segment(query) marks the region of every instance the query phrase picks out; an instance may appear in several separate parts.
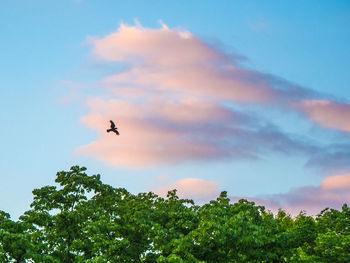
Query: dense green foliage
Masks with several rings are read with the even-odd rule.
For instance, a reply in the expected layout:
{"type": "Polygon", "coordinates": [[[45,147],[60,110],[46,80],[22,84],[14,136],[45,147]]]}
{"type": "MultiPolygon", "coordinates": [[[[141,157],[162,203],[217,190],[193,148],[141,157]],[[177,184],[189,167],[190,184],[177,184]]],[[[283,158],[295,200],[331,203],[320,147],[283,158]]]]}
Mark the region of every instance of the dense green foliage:
{"type": "Polygon", "coordinates": [[[75,166],[68,171],[57,172],[56,186],[46,186],[33,191],[34,198],[30,209],[21,216],[18,221],[12,221],[7,213],[0,211],[0,262],[123,262],[127,263],[134,262],[171,262],[175,263],[188,262],[327,262],[350,262],[350,209],[344,204],[342,211],[326,209],[314,218],[301,213],[294,219],[281,210],[277,215],[264,211],[266,209],[244,199],[232,204],[224,191],[217,199],[199,207],[191,200],[180,199],[176,194],[176,190],[169,192],[167,198],[162,198],[152,193],[142,193],[134,195],[121,188],[116,188],[102,183],[99,175],[89,176],[85,173],[86,168],[75,166]]]}

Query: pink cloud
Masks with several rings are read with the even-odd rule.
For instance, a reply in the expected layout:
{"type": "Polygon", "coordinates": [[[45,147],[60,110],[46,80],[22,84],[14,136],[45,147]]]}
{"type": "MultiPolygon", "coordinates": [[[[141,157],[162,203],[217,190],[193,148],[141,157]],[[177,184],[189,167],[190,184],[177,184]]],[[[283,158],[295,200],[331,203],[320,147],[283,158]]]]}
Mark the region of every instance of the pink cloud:
{"type": "Polygon", "coordinates": [[[216,198],[219,196],[219,187],[218,183],[211,181],[206,181],[202,179],[198,178],[185,178],[173,183],[159,188],[154,191],[157,194],[163,197],[166,197],[168,191],[176,189],[179,197],[185,199],[192,199],[198,202],[207,202],[216,198]]]}
{"type": "MultiPolygon", "coordinates": [[[[258,205],[262,205],[266,207],[266,209],[276,213],[279,209],[283,209],[292,215],[297,216],[301,211],[305,211],[309,215],[316,215],[326,208],[340,209],[344,203],[350,204],[350,174],[345,175],[331,176],[321,181],[320,186],[306,186],[292,189],[286,193],[260,196],[261,197],[231,197],[232,202],[235,202],[243,198],[254,202],[258,205]]],[[[177,189],[178,197],[192,199],[199,203],[205,203],[216,199],[220,194],[218,182],[208,181],[198,178],[185,178],[173,183],[167,184],[168,178],[162,178],[162,184],[167,186],[162,186],[153,191],[164,198],[169,190],[177,189]]]]}
{"type": "Polygon", "coordinates": [[[241,116],[215,104],[205,103],[195,100],[187,100],[174,103],[170,101],[158,101],[152,100],[139,104],[130,101],[118,100],[105,101],[101,99],[94,99],[87,102],[92,112],[81,119],[82,123],[98,132],[98,140],[77,149],[76,152],[96,158],[110,165],[136,168],[153,166],[168,163],[177,163],[195,159],[199,160],[211,158],[215,156],[219,157],[225,155],[225,151],[210,140],[202,141],[200,137],[209,137],[210,129],[204,127],[199,130],[203,123],[213,120],[221,122],[240,120],[241,116]],[[106,133],[106,125],[110,119],[118,120],[117,124],[120,133],[119,137],[106,133]],[[198,126],[198,133],[194,126],[198,126]]]}
{"type": "Polygon", "coordinates": [[[350,174],[346,174],[348,175],[341,175],[328,177],[322,181],[321,186],[322,189],[327,190],[350,190],[350,174]]]}
{"type": "Polygon", "coordinates": [[[249,158],[257,158],[257,153],[271,150],[285,153],[301,151],[308,151],[304,145],[290,139],[278,131],[270,127],[259,127],[254,118],[210,101],[197,98],[190,98],[175,101],[151,97],[140,102],[120,99],[107,100],[95,98],[86,102],[91,112],[81,119],[82,123],[88,127],[97,131],[97,140],[89,144],[78,148],[75,153],[81,154],[95,158],[109,165],[132,168],[151,167],[167,164],[176,164],[191,161],[202,161],[249,158]],[[115,120],[119,128],[120,136],[106,133],[110,119],[115,120]]]}
{"type": "MultiPolygon", "coordinates": [[[[350,174],[346,175],[338,176],[331,176],[324,179],[319,186],[308,186],[291,189],[289,192],[281,194],[266,195],[255,198],[247,198],[247,199],[255,202],[260,205],[264,205],[268,209],[274,212],[281,208],[295,216],[302,210],[306,211],[310,215],[315,215],[317,214],[327,207],[339,210],[344,203],[350,204],[350,174]]],[[[233,197],[233,201],[239,199],[239,197],[233,197]]]]}
{"type": "Polygon", "coordinates": [[[349,118],[350,114],[350,104],[346,104],[334,102],[327,100],[306,100],[300,103],[296,106],[301,110],[313,121],[323,127],[328,128],[337,129],[344,132],[350,132],[350,122],[349,118]]]}
{"type": "Polygon", "coordinates": [[[187,31],[171,29],[164,25],[159,29],[150,29],[139,26],[129,26],[121,24],[117,31],[102,38],[90,38],[94,56],[102,60],[113,61],[129,65],[128,70],[105,78],[101,83],[116,94],[123,93],[122,88],[154,91],[165,91],[169,93],[181,93],[207,97],[208,96],[212,99],[228,100],[241,103],[278,103],[284,106],[286,101],[290,101],[296,98],[305,97],[308,91],[273,76],[246,69],[237,65],[234,58],[208,45],[187,31]]]}
{"type": "Polygon", "coordinates": [[[239,69],[229,68],[225,70],[212,68],[199,65],[184,65],[178,68],[173,68],[161,66],[157,67],[135,67],[129,71],[105,78],[101,83],[117,95],[125,87],[134,87],[134,89],[140,89],[150,92],[165,92],[169,94],[173,93],[175,95],[207,97],[218,100],[229,100],[242,103],[250,103],[254,102],[265,103],[273,101],[273,97],[279,95],[269,88],[269,84],[262,78],[260,82],[249,82],[250,74],[239,69]],[[241,77],[245,74],[247,79],[241,77]]]}
{"type": "Polygon", "coordinates": [[[177,65],[181,66],[185,64],[205,64],[209,62],[216,61],[227,60],[226,56],[210,48],[197,38],[187,31],[173,30],[163,24],[161,29],[153,29],[145,28],[140,25],[134,26],[128,26],[122,23],[117,31],[99,39],[95,38],[90,38],[93,48],[93,53],[95,56],[105,60],[123,62],[140,62],[152,65],[161,65],[165,66],[170,65],[172,66],[177,65]]]}
{"type": "Polygon", "coordinates": [[[126,65],[125,70],[103,78],[98,84],[107,91],[108,97],[92,98],[86,102],[91,112],[82,118],[82,123],[88,127],[97,131],[98,137],[94,142],[76,149],[77,153],[96,158],[110,165],[128,167],[148,167],[163,164],[173,164],[191,161],[202,161],[238,158],[257,158],[259,154],[268,150],[284,152],[297,151],[308,151],[308,146],[285,135],[272,126],[254,118],[249,114],[243,114],[232,109],[227,103],[234,105],[234,103],[285,104],[289,101],[305,96],[306,91],[275,77],[239,67],[234,58],[208,45],[187,31],[171,29],[164,25],[159,29],[150,29],[139,26],[127,26],[122,24],[117,31],[101,38],[90,39],[94,56],[102,60],[113,61],[126,65]],[[118,139],[105,132],[110,119],[116,120],[121,134],[118,139]]]}

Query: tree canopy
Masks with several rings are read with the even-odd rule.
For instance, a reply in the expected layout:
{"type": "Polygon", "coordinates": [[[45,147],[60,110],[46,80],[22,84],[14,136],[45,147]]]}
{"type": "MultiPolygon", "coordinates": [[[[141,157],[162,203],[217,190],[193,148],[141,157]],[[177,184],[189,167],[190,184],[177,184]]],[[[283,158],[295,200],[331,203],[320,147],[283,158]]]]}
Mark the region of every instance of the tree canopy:
{"type": "Polygon", "coordinates": [[[0,262],[89,262],[93,263],[112,262],[168,263],[233,262],[330,262],[350,262],[350,209],[345,203],[341,211],[326,208],[314,218],[301,212],[295,219],[282,210],[275,215],[252,202],[242,199],[235,203],[230,202],[226,192],[222,192],[218,198],[200,206],[195,204],[193,200],[179,198],[175,190],[169,191],[166,199],[151,193],[130,194],[126,189],[113,187],[102,182],[100,175],[87,176],[85,167],[74,166],[68,171],[58,171],[54,186],[47,186],[33,190],[33,201],[29,209],[17,221],[13,221],[8,213],[0,210],[0,262]]]}

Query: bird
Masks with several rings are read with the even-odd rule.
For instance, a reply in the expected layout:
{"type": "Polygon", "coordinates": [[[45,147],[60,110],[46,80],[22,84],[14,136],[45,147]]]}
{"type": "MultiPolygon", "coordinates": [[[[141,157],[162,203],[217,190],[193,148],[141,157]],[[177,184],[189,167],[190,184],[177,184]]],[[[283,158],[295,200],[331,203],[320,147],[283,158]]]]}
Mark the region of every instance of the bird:
{"type": "Polygon", "coordinates": [[[115,133],[117,134],[115,135],[119,135],[119,133],[113,121],[111,119],[110,121],[111,125],[109,126],[112,128],[108,129],[107,128],[107,132],[111,132],[111,131],[115,133]]]}

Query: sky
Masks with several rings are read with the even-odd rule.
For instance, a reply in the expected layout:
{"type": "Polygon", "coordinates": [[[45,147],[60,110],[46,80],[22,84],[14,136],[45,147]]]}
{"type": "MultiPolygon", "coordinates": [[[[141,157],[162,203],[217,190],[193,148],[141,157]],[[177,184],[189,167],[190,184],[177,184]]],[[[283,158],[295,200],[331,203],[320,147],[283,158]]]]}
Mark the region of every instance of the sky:
{"type": "Polygon", "coordinates": [[[168,190],[176,188],[180,197],[193,199],[200,204],[216,198],[221,191],[227,191],[232,201],[245,197],[274,211],[281,207],[295,216],[302,209],[313,216],[326,207],[338,209],[350,200],[350,73],[350,1],[224,1],[112,1],[70,0],[55,1],[43,0],[3,0],[0,9],[0,79],[1,101],[0,105],[1,137],[0,165],[1,171],[0,196],[0,208],[16,218],[29,208],[33,189],[54,183],[56,172],[69,169],[73,165],[86,166],[89,174],[101,174],[102,181],[116,187],[123,187],[133,193],[151,191],[164,196],[168,190]],[[116,122],[120,136],[105,132],[109,127],[109,119],[116,122]]]}

